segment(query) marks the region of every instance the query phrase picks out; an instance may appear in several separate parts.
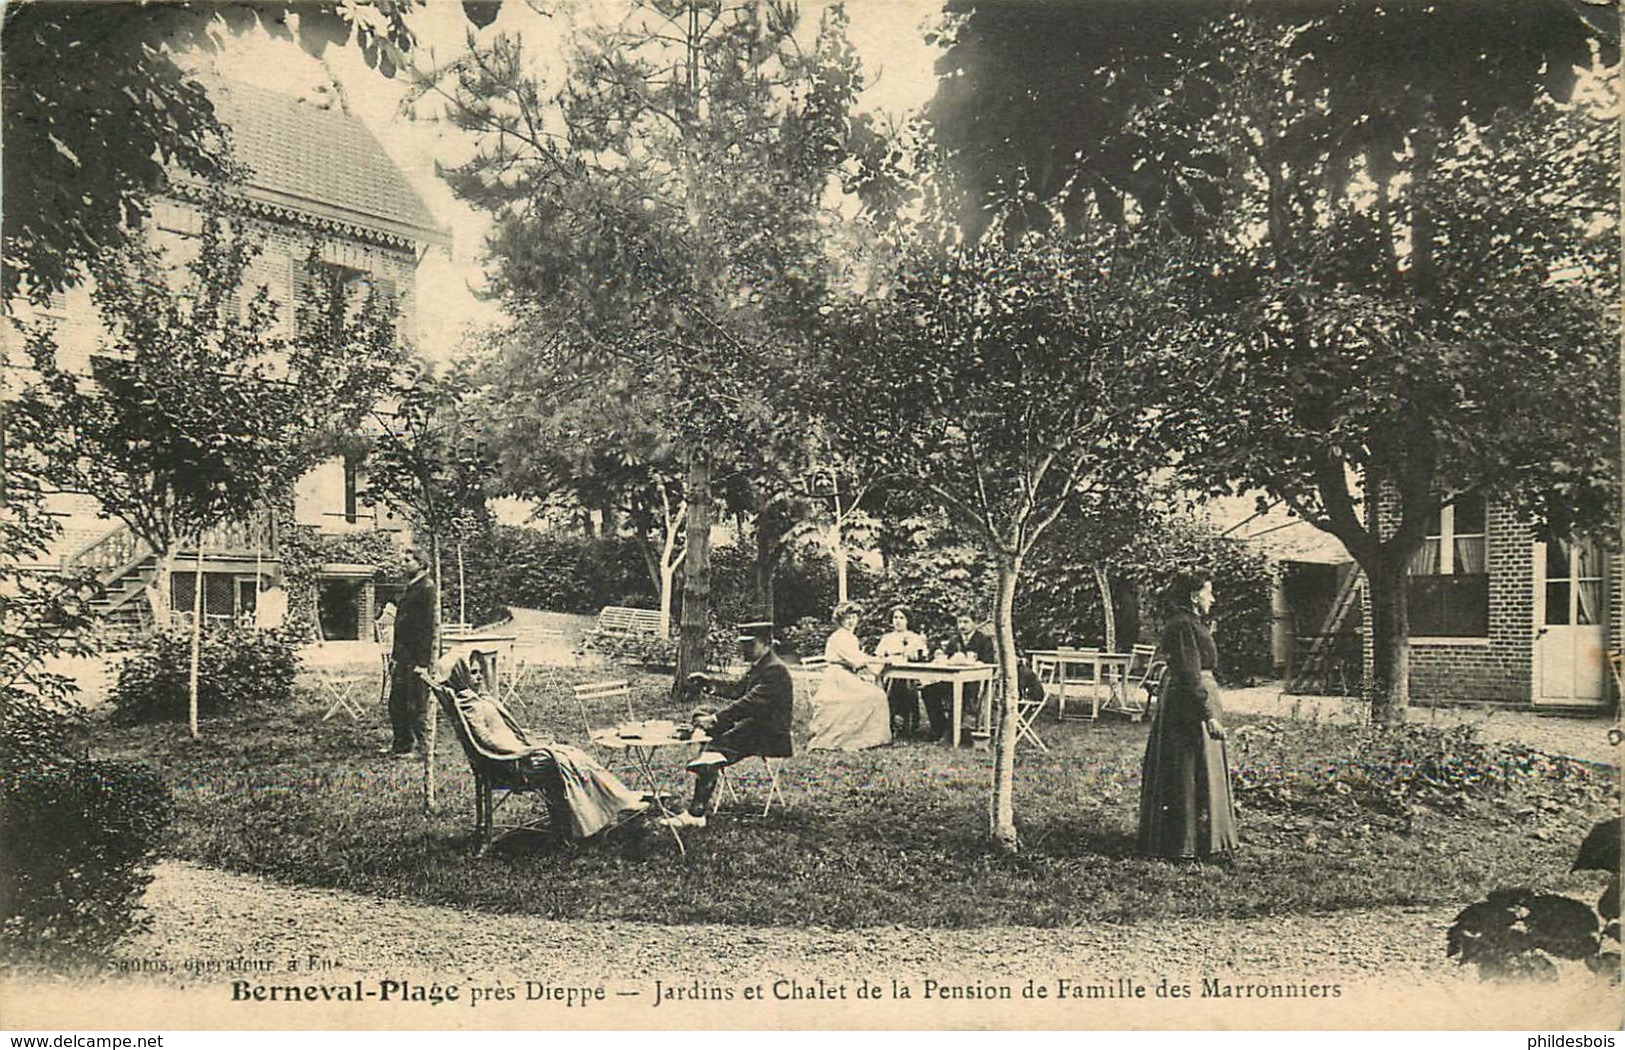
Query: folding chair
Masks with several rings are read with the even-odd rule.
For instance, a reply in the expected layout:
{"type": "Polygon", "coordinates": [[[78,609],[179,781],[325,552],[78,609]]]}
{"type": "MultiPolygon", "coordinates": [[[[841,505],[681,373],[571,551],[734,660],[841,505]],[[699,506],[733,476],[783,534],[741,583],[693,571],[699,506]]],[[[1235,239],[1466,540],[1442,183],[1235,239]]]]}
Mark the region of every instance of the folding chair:
{"type": "Polygon", "coordinates": [[[1039,714],[1045,706],[1047,698],[1035,698],[1019,697],[1016,710],[1018,735],[1017,740],[1018,746],[1022,739],[1028,740],[1041,751],[1048,752],[1047,746],[1037,733],[1035,723],[1039,714]]]}
{"type": "Polygon", "coordinates": [[[1152,710],[1159,698],[1162,684],[1166,671],[1166,661],[1154,656],[1140,681],[1135,686],[1139,694],[1137,698],[1141,705],[1141,717],[1152,710]]]}
{"type": "MultiPolygon", "coordinates": [[[[318,667],[316,671],[318,687],[330,702],[321,720],[325,722],[341,712],[348,714],[355,721],[362,720],[366,712],[361,701],[354,693],[359,680],[346,677],[331,669],[318,667]]],[[[386,679],[384,696],[387,702],[387,690],[388,684],[386,679]]]]}
{"type": "Polygon", "coordinates": [[[508,672],[500,689],[500,700],[510,707],[526,707],[526,701],[523,692],[534,690],[539,691],[551,682],[556,682],[560,679],[554,667],[541,659],[539,655],[516,649],[513,653],[508,672]]]}
{"type": "Polygon", "coordinates": [[[787,805],[781,786],[781,773],[785,759],[781,757],[772,757],[757,755],[748,757],[744,762],[748,762],[750,758],[759,759],[762,765],[762,773],[741,777],[736,767],[723,767],[720,772],[721,782],[717,797],[725,795],[736,801],[742,796],[733,784],[736,779],[741,781],[750,780],[765,786],[765,800],[761,815],[765,817],[769,814],[775,798],[783,805],[787,805]]]}
{"type": "MultiPolygon", "coordinates": [[[[588,703],[625,697],[629,722],[635,717],[632,706],[630,683],[626,680],[577,683],[573,688],[572,693],[582,719],[585,738],[590,740],[592,736],[591,718],[588,713],[588,703]]],[[[623,752],[620,757],[624,760],[615,769],[616,774],[625,775],[637,773],[636,767],[626,764],[627,755],[623,752]]]]}
{"type": "Polygon", "coordinates": [[[1131,647],[1131,659],[1119,689],[1115,687],[1106,709],[1119,711],[1129,716],[1132,721],[1140,721],[1149,709],[1150,693],[1160,686],[1163,663],[1157,659],[1155,646],[1144,644],[1136,644],[1131,647]]]}
{"type": "Polygon", "coordinates": [[[616,680],[576,684],[573,688],[573,695],[585,723],[589,722],[587,712],[587,703],[625,697],[628,719],[635,717],[632,705],[630,685],[629,680],[616,680]]]}

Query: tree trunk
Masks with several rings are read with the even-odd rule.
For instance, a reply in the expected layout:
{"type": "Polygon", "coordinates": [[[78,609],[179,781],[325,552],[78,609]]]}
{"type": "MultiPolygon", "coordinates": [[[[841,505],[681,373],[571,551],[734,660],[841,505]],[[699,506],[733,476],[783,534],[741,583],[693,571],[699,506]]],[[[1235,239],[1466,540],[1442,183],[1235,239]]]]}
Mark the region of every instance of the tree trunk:
{"type": "Polygon", "coordinates": [[[756,604],[762,619],[776,622],[776,598],[774,581],[780,537],[776,522],[770,510],[767,494],[762,487],[758,487],[756,496],[754,585],[756,604]]]}
{"type": "Polygon", "coordinates": [[[1409,699],[1409,641],[1406,561],[1384,551],[1375,557],[1375,563],[1361,563],[1366,575],[1372,614],[1371,638],[1373,679],[1371,685],[1372,721],[1380,725],[1405,721],[1409,699]]]}
{"type": "Polygon", "coordinates": [[[689,450],[685,488],[688,509],[684,567],[684,590],[681,608],[681,621],[676,670],[672,690],[674,700],[682,697],[688,674],[705,670],[709,615],[710,570],[709,557],[709,537],[711,522],[711,466],[708,449],[697,443],[689,450]]]}
{"type": "Polygon", "coordinates": [[[659,622],[657,633],[660,638],[669,638],[671,634],[671,616],[673,600],[674,578],[678,563],[670,560],[663,558],[660,572],[661,576],[659,586],[659,622]]]}
{"type": "Polygon", "coordinates": [[[1096,563],[1091,566],[1101,601],[1104,629],[1104,651],[1112,653],[1118,652],[1115,612],[1109,576],[1103,564],[1096,563]]]}
{"type": "Polygon", "coordinates": [[[192,739],[200,738],[199,719],[199,670],[201,651],[201,624],[204,584],[202,538],[200,534],[196,541],[197,545],[195,565],[194,586],[190,648],[188,721],[189,733],[192,739]]]}
{"type": "MultiPolygon", "coordinates": [[[[436,806],[435,773],[438,715],[438,703],[430,702],[428,707],[427,730],[424,748],[423,787],[423,802],[425,814],[433,814],[436,806]]],[[[431,676],[437,673],[442,655],[441,608],[442,580],[440,543],[437,535],[431,533],[430,544],[435,595],[435,600],[432,604],[432,662],[429,672],[431,676]]],[[[406,673],[414,673],[409,668],[406,673]]]]}
{"type": "Polygon", "coordinates": [[[837,604],[848,602],[848,593],[847,552],[844,546],[840,522],[838,518],[831,528],[830,542],[833,550],[837,587],[837,604]]]}
{"type": "Polygon", "coordinates": [[[659,558],[659,575],[657,581],[660,617],[658,629],[659,638],[669,638],[671,634],[671,612],[673,603],[674,575],[680,561],[673,557],[677,547],[678,534],[685,519],[686,503],[680,505],[675,515],[668,512],[665,519],[662,547],[659,558]]]}
{"type": "Polygon", "coordinates": [[[172,617],[170,608],[171,582],[174,571],[175,555],[172,549],[165,549],[154,553],[154,577],[146,589],[146,596],[154,627],[160,629],[170,626],[172,617]]]}
{"type": "Polygon", "coordinates": [[[471,625],[467,615],[466,596],[466,588],[464,554],[463,544],[459,541],[456,545],[455,550],[459,586],[458,607],[459,611],[458,624],[471,625]]]}
{"type": "Polygon", "coordinates": [[[1004,852],[1015,852],[1020,846],[1014,819],[1013,792],[1014,761],[1018,734],[1017,728],[1019,685],[1017,677],[1016,651],[1013,632],[1013,602],[1020,566],[1020,557],[1001,556],[998,561],[997,578],[997,601],[994,620],[995,638],[999,665],[995,685],[983,699],[983,704],[992,703],[994,694],[1003,697],[995,736],[996,744],[989,812],[990,834],[995,844],[1004,852]]]}

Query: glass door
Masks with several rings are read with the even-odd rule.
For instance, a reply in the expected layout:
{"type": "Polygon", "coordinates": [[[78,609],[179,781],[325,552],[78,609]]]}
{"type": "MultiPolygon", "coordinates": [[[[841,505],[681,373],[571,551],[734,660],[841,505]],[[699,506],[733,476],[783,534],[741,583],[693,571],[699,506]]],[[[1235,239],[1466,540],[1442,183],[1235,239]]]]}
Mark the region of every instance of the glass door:
{"type": "Polygon", "coordinates": [[[1538,674],[1535,702],[1571,705],[1601,705],[1606,702],[1606,626],[1608,603],[1605,553],[1592,538],[1574,542],[1556,541],[1546,544],[1544,555],[1536,564],[1543,569],[1542,612],[1536,647],[1538,674]]]}

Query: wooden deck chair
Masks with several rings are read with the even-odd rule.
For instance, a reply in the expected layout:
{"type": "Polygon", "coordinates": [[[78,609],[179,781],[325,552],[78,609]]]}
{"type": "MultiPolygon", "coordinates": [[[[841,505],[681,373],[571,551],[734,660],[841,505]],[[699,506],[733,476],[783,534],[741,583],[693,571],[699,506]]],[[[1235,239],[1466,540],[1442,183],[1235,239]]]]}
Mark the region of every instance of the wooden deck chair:
{"type": "Polygon", "coordinates": [[[755,782],[762,787],[764,794],[764,804],[760,816],[767,817],[776,797],[782,806],[787,804],[782,791],[781,776],[785,757],[749,756],[733,766],[720,769],[720,789],[713,798],[717,800],[724,796],[737,801],[741,797],[739,788],[735,788],[735,782],[755,782]],[[752,764],[752,758],[761,762],[761,773],[743,773],[738,766],[752,764]]]}
{"type": "Polygon", "coordinates": [[[381,654],[381,673],[379,699],[380,706],[387,706],[390,691],[393,685],[393,659],[391,654],[387,651],[381,654]]]}
{"type": "MultiPolygon", "coordinates": [[[[534,831],[566,838],[570,815],[558,769],[548,760],[532,764],[527,760],[493,754],[478,744],[455,697],[452,675],[439,681],[420,671],[443,713],[453,727],[473,777],[477,855],[483,856],[498,840],[523,831],[534,831]],[[542,803],[528,817],[498,824],[497,816],[514,798],[528,796],[542,803]]],[[[522,736],[523,730],[499,701],[496,705],[512,729],[522,736]]]]}

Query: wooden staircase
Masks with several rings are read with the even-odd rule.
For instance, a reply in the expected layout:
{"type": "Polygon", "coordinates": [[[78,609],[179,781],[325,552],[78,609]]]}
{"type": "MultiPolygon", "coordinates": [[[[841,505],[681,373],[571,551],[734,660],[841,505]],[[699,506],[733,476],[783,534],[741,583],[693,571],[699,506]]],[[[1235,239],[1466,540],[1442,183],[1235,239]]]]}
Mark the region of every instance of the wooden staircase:
{"type": "Polygon", "coordinates": [[[1344,578],[1318,632],[1307,639],[1308,644],[1294,665],[1286,690],[1290,693],[1328,692],[1335,690],[1346,693],[1351,680],[1358,680],[1362,669],[1345,667],[1346,661],[1338,643],[1345,633],[1342,628],[1350,612],[1359,607],[1360,586],[1363,581],[1363,570],[1356,564],[1344,578]]]}
{"type": "Polygon", "coordinates": [[[126,526],[120,525],[82,549],[62,558],[63,573],[91,573],[104,589],[104,595],[92,602],[92,607],[105,624],[116,629],[138,630],[151,625],[151,615],[143,593],[156,573],[156,565],[151,549],[126,526]]]}
{"type": "MultiPolygon", "coordinates": [[[[157,560],[151,548],[122,523],[81,549],[62,558],[63,573],[91,573],[103,589],[103,595],[91,603],[101,622],[115,632],[140,632],[152,627],[151,610],[144,593],[158,572],[157,560]]],[[[201,543],[206,558],[217,553],[242,555],[254,551],[269,561],[276,557],[276,533],[268,518],[258,518],[251,521],[224,525],[205,533],[201,543]]],[[[189,571],[187,561],[196,551],[180,551],[177,570],[189,571]]]]}

